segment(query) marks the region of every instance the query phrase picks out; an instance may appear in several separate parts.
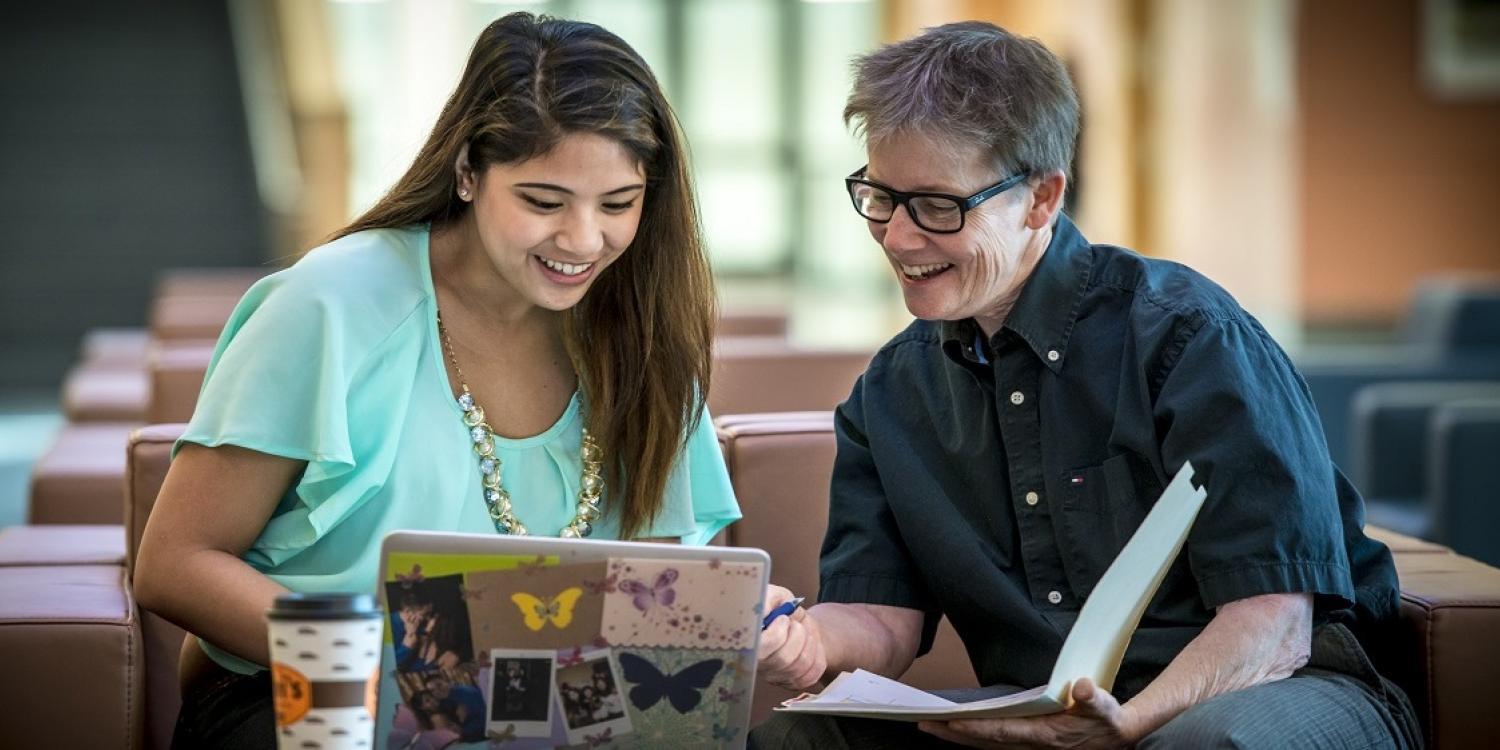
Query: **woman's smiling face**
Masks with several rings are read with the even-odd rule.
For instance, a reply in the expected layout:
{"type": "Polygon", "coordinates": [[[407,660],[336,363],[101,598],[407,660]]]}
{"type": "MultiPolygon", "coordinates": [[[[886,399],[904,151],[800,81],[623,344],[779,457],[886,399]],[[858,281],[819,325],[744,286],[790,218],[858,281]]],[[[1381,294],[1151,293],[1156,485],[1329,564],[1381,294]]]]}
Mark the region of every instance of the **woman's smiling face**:
{"type": "Polygon", "coordinates": [[[490,165],[479,174],[467,170],[460,159],[459,188],[471,198],[475,225],[484,251],[503,281],[528,303],[557,312],[576,306],[601,272],[622,255],[634,240],[642,214],[646,177],[642,166],[619,142],[600,135],[581,133],[567,135],[549,152],[519,163],[490,165]]]}

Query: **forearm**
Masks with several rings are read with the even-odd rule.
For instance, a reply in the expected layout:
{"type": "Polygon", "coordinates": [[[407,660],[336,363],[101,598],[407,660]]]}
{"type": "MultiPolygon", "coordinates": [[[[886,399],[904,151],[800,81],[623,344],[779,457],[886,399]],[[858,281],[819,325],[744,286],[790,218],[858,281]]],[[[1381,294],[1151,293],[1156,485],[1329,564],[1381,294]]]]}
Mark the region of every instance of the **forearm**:
{"type": "Polygon", "coordinates": [[[855,605],[835,603],[822,603],[811,608],[807,614],[816,619],[822,634],[827,661],[827,669],[824,676],[825,682],[843,672],[863,669],[896,679],[909,668],[915,657],[917,644],[912,634],[900,632],[876,614],[871,605],[855,605]]]}
{"type": "Polygon", "coordinates": [[[148,582],[149,597],[142,597],[142,605],[220,648],[259,665],[269,664],[269,650],[265,613],[286,589],[237,557],[221,551],[204,549],[174,555],[166,575],[162,575],[163,568],[137,569],[137,582],[148,582]]]}
{"type": "Polygon", "coordinates": [[[1306,663],[1310,652],[1312,603],[1310,594],[1277,594],[1252,597],[1224,605],[1199,635],[1193,639],[1148,687],[1124,705],[1130,719],[1127,734],[1139,740],[1190,707],[1219,695],[1286,678],[1306,663]]]}

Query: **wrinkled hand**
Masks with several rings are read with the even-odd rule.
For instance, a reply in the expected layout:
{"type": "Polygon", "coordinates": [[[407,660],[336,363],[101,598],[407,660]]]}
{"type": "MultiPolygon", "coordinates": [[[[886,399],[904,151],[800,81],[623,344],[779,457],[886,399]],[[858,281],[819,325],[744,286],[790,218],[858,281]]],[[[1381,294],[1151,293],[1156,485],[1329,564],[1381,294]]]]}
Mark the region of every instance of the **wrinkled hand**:
{"type": "Polygon", "coordinates": [[[1037,717],[921,722],[919,729],[954,743],[977,748],[1073,748],[1081,750],[1096,750],[1131,747],[1137,740],[1130,727],[1131,714],[1106,691],[1099,689],[1088,679],[1081,679],[1072,686],[1073,704],[1065,712],[1037,717]]]}
{"type": "MultiPolygon", "coordinates": [[[[762,633],[758,657],[760,675],[771,684],[794,690],[803,690],[817,683],[827,669],[827,660],[817,620],[804,609],[798,607],[792,614],[778,618],[762,633]]],[[[766,599],[766,612],[795,597],[790,590],[769,584],[766,599]]]]}

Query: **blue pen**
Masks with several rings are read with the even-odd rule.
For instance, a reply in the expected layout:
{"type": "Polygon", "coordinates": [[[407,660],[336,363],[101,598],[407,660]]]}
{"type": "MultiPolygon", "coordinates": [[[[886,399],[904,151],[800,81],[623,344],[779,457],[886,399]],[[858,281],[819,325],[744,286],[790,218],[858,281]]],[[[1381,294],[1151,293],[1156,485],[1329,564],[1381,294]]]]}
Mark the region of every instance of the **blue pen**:
{"type": "Polygon", "coordinates": [[[768,613],[763,620],[762,629],[764,630],[770,626],[778,617],[785,616],[792,614],[800,604],[804,601],[804,597],[796,597],[781,604],[768,613]]]}

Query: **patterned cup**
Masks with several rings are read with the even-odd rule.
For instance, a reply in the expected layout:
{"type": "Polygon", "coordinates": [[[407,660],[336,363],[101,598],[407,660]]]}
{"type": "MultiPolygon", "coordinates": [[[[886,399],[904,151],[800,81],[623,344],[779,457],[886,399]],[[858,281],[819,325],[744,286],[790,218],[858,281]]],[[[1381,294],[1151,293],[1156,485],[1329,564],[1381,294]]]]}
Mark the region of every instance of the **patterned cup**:
{"type": "Polygon", "coordinates": [[[372,748],[373,721],[364,703],[365,683],[378,665],[382,634],[382,616],[372,596],[361,594],[324,593],[320,594],[289,594],[278,597],[272,609],[267,612],[278,743],[280,750],[356,750],[372,748]]]}

